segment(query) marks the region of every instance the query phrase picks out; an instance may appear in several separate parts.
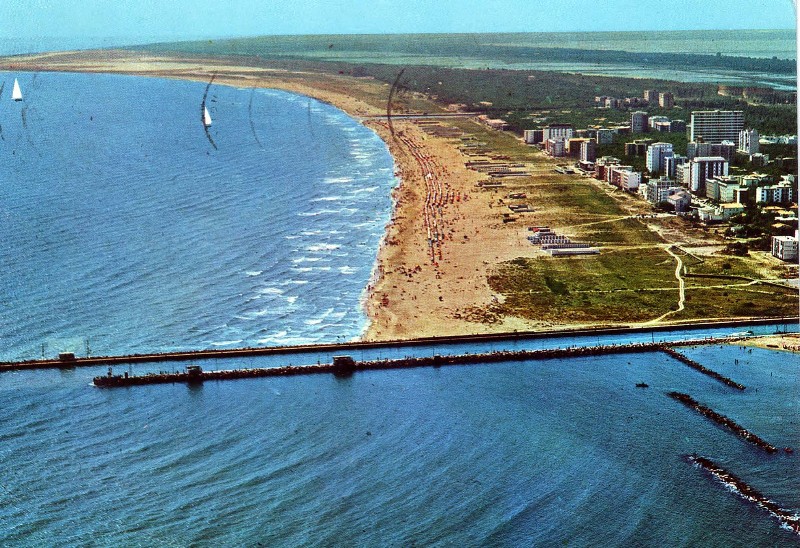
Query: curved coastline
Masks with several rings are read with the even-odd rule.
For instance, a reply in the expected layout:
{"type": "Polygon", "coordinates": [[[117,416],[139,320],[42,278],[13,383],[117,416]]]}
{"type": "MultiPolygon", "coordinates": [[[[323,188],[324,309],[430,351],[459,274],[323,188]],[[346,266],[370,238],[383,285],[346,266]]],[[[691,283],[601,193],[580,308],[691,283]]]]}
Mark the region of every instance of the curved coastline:
{"type": "MultiPolygon", "coordinates": [[[[503,229],[492,210],[493,196],[475,189],[481,175],[466,168],[465,158],[451,141],[425,132],[422,126],[408,120],[394,119],[394,134],[380,118],[384,113],[388,86],[375,80],[328,73],[303,72],[249,65],[247,59],[184,57],[129,51],[102,50],[21,56],[0,60],[0,70],[107,73],[207,82],[214,75],[215,84],[244,88],[278,89],[309,97],[336,108],[374,132],[383,141],[393,160],[395,183],[391,191],[391,211],[380,240],[369,279],[359,298],[366,320],[359,339],[367,341],[393,341],[443,335],[470,335],[580,329],[619,323],[598,321],[549,323],[510,316],[500,316],[484,322],[483,317],[501,297],[488,286],[487,277],[495,265],[512,260],[529,252],[530,244],[517,234],[503,229]],[[444,227],[440,239],[448,244],[439,247],[438,265],[431,255],[422,217],[427,206],[425,193],[430,166],[424,166],[420,158],[434,167],[446,190],[459,194],[459,203],[449,202],[440,220],[444,227]]],[[[659,327],[690,325],[697,321],[724,321],[753,319],[728,317],[724,318],[699,318],[670,322],[658,322],[659,327]]],[[[539,168],[543,173],[553,166],[544,161],[539,168]]]]}

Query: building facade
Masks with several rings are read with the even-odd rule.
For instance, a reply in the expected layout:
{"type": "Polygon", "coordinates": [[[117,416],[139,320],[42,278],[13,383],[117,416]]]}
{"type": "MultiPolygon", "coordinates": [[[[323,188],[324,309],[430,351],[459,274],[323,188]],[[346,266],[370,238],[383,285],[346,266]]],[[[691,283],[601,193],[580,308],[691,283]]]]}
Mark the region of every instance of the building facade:
{"type": "Polygon", "coordinates": [[[784,261],[796,261],[798,258],[798,240],[796,237],[788,236],[772,236],[772,255],[784,261]]]}
{"type": "Polygon", "coordinates": [[[723,157],[700,157],[692,159],[688,165],[689,169],[689,180],[683,182],[693,193],[701,195],[705,194],[705,181],[710,178],[721,175],[728,175],[728,163],[723,157]]]}
{"type": "Polygon", "coordinates": [[[662,173],[665,169],[664,158],[673,156],[673,145],[670,143],[664,143],[661,142],[652,144],[648,147],[646,155],[646,168],[652,173],[662,173]]]}
{"type": "Polygon", "coordinates": [[[631,114],[631,133],[643,133],[648,131],[648,116],[647,112],[641,111],[636,111],[631,114]]]}
{"type": "Polygon", "coordinates": [[[551,124],[543,129],[543,141],[546,141],[550,139],[559,139],[568,140],[574,136],[574,127],[570,124],[551,124]]]}
{"type": "Polygon", "coordinates": [[[746,129],[739,132],[738,145],[738,151],[750,155],[759,153],[759,135],[756,129],[746,129]]]}
{"type": "Polygon", "coordinates": [[[674,107],[674,95],[670,92],[664,92],[659,94],[658,102],[660,107],[666,109],[670,109],[674,107]]]}
{"type": "Polygon", "coordinates": [[[689,141],[702,141],[706,143],[720,143],[727,140],[733,142],[738,141],[739,133],[743,128],[743,111],[729,111],[716,110],[712,111],[695,111],[691,113],[690,130],[689,141]]]}
{"type": "Polygon", "coordinates": [[[589,162],[594,163],[596,159],[596,141],[588,139],[581,142],[580,147],[579,154],[579,158],[581,162],[589,162]]]}

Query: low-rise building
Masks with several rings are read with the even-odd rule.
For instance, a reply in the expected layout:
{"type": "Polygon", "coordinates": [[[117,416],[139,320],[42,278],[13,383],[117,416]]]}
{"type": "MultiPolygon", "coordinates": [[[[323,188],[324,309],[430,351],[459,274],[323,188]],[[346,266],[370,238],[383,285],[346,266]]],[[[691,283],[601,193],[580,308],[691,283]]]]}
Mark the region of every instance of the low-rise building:
{"type": "Polygon", "coordinates": [[[562,139],[566,141],[574,136],[574,127],[570,124],[551,124],[543,129],[543,141],[547,141],[549,139],[562,139]]]}
{"type": "Polygon", "coordinates": [[[796,237],[788,236],[772,236],[772,255],[784,261],[796,261],[798,258],[798,240],[796,237]]]}
{"type": "Polygon", "coordinates": [[[691,194],[684,189],[679,188],[668,195],[667,202],[671,204],[676,212],[681,213],[686,212],[689,210],[691,203],[691,194]]]}
{"type": "Polygon", "coordinates": [[[667,201],[669,195],[681,189],[673,180],[667,177],[661,177],[657,179],[651,179],[639,186],[639,192],[642,197],[649,202],[654,205],[667,201]]]}
{"type": "Polygon", "coordinates": [[[538,144],[543,142],[543,129],[531,129],[529,130],[524,130],[523,138],[526,144],[538,144]]]}
{"type": "Polygon", "coordinates": [[[794,199],[794,189],[792,184],[785,179],[774,185],[762,186],[755,188],[755,200],[757,203],[772,204],[790,204],[794,199]]]}
{"type": "Polygon", "coordinates": [[[672,131],[672,125],[670,121],[657,121],[651,124],[652,129],[657,132],[667,133],[672,131]]]}
{"type": "Polygon", "coordinates": [[[705,191],[706,197],[720,203],[730,203],[739,201],[741,191],[747,191],[747,189],[741,187],[741,177],[719,175],[707,179],[705,191]]]}
{"type": "Polygon", "coordinates": [[[608,171],[608,182],[628,192],[636,191],[641,183],[642,175],[640,172],[634,172],[632,166],[613,166],[608,171]]]}
{"type": "Polygon", "coordinates": [[[670,121],[668,117],[662,116],[652,116],[648,118],[648,128],[653,129],[656,123],[667,123],[667,125],[670,121]]]}
{"type": "Polygon", "coordinates": [[[562,157],[566,155],[565,139],[561,138],[551,138],[544,141],[545,147],[545,152],[553,157],[562,157]]]}
{"type": "Polygon", "coordinates": [[[620,159],[609,156],[605,156],[596,160],[594,176],[597,180],[608,181],[607,174],[611,167],[620,165],[620,159]]]}

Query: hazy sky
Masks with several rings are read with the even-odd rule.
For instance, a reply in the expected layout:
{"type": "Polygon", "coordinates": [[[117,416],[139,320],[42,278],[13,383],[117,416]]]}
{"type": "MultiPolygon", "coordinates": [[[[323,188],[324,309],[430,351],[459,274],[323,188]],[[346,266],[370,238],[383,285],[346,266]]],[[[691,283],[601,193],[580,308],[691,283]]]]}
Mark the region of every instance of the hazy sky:
{"type": "Polygon", "coordinates": [[[444,32],[488,32],[704,29],[726,29],[749,28],[759,29],[796,28],[794,0],[367,0],[0,0],[0,38],[76,37],[144,37],[186,38],[289,34],[444,32]]]}

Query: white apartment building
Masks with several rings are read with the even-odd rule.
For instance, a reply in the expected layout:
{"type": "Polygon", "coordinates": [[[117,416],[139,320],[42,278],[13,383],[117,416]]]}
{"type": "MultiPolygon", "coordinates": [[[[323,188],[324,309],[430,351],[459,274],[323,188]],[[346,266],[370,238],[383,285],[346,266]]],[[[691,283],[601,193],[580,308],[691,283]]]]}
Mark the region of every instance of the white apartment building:
{"type": "MultiPolygon", "coordinates": [[[[723,175],[727,176],[729,164],[723,157],[716,156],[714,157],[698,157],[691,160],[688,165],[688,181],[685,180],[681,182],[690,189],[694,194],[704,194],[705,190],[705,182],[708,178],[723,175]]],[[[684,167],[684,177],[687,175],[684,167]]]]}
{"type": "Polygon", "coordinates": [[[673,156],[673,144],[660,142],[652,144],[648,147],[646,155],[646,166],[649,172],[664,173],[665,167],[664,158],[673,156]]]}
{"type": "Polygon", "coordinates": [[[737,151],[750,155],[759,153],[759,135],[756,129],[746,129],[739,132],[738,144],[737,151]]]}
{"type": "Polygon", "coordinates": [[[696,141],[701,140],[706,143],[720,143],[726,140],[735,142],[738,141],[739,133],[743,128],[743,111],[729,111],[716,110],[712,111],[695,111],[691,113],[690,134],[690,141],[696,141]]]}
{"type": "Polygon", "coordinates": [[[788,236],[772,236],[772,255],[784,261],[796,261],[798,258],[798,240],[796,237],[788,236]]]}

